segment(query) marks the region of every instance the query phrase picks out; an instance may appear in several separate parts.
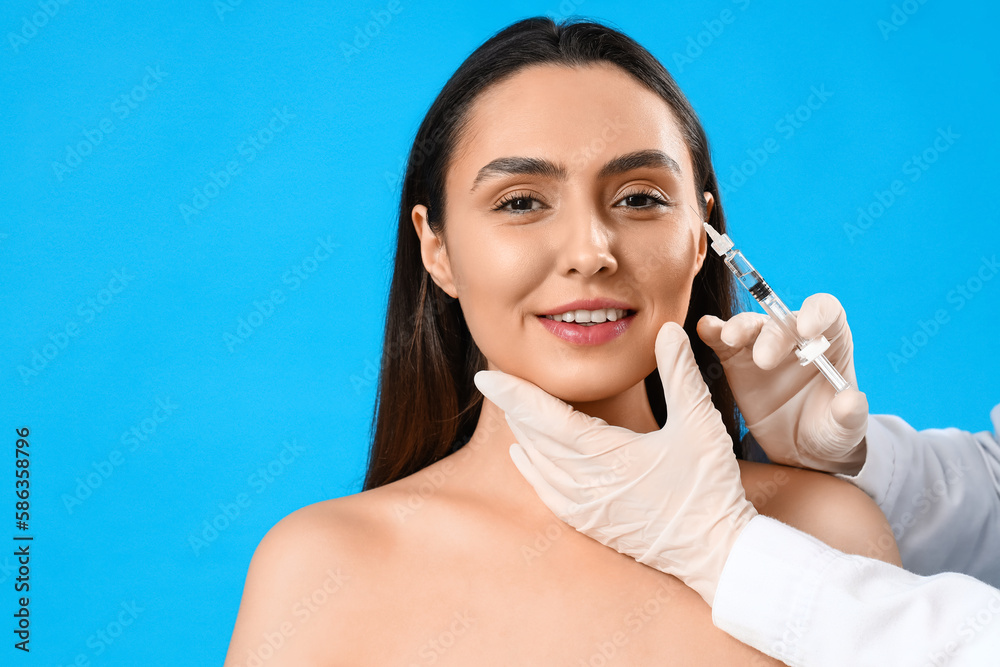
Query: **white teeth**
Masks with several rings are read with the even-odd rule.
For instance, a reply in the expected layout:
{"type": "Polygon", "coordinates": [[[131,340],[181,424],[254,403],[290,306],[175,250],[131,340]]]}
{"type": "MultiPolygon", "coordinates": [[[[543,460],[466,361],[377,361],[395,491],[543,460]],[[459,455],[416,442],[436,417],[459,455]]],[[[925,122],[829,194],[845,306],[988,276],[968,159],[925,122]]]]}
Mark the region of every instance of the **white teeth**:
{"type": "Polygon", "coordinates": [[[606,321],[616,321],[625,317],[626,310],[621,309],[607,308],[609,309],[587,310],[577,310],[555,315],[547,315],[544,317],[557,321],[583,323],[602,323],[606,321]]]}

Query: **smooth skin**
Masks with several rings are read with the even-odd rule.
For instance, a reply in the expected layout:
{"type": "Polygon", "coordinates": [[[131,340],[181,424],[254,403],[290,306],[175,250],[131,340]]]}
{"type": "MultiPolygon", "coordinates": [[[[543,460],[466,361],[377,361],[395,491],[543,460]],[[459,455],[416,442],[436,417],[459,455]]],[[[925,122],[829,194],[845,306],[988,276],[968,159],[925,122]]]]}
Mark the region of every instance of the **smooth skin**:
{"type": "MultiPolygon", "coordinates": [[[[591,665],[780,665],[713,627],[709,605],[679,581],[607,547],[564,524],[545,506],[509,458],[508,447],[516,440],[498,407],[486,400],[473,439],[459,451],[406,478],[369,491],[310,505],[285,517],[262,539],[251,562],[226,665],[309,665],[591,665]]],[[[693,278],[707,253],[690,158],[671,109],[661,99],[618,68],[607,65],[574,68],[547,65],[528,68],[485,91],[471,108],[471,130],[461,140],[446,180],[447,206],[444,238],[436,238],[427,225],[427,208],[419,204],[411,211],[425,266],[442,290],[458,298],[474,338],[493,368],[524,378],[589,415],[643,434],[658,429],[645,393],[644,379],[656,366],[654,340],[664,321],[684,322],[693,278]],[[621,337],[600,346],[578,347],[554,336],[538,323],[538,315],[578,298],[615,297],[638,311],[634,323],[621,337]],[[564,166],[566,176],[510,174],[473,185],[480,168],[498,157],[542,158],[564,166]],[[648,149],[661,150],[676,162],[680,172],[648,165],[598,180],[598,170],[617,155],[648,149]],[[511,192],[520,198],[493,210],[511,192]],[[652,192],[666,204],[658,204],[639,190],[652,192]]],[[[828,475],[786,467],[740,462],[742,484],[758,511],[788,523],[844,551],[900,564],[890,527],[876,505],[857,488],[828,475]]]]}

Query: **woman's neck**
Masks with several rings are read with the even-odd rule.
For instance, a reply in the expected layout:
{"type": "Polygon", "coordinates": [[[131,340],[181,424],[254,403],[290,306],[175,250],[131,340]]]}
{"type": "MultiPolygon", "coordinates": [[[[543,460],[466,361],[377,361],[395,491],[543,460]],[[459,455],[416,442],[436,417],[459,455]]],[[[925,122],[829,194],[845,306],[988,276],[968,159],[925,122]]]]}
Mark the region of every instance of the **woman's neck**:
{"type": "MultiPolygon", "coordinates": [[[[510,458],[509,447],[518,440],[507,424],[503,411],[485,397],[476,428],[471,439],[453,456],[459,467],[461,483],[467,493],[508,512],[546,515],[548,511],[530,484],[520,473],[510,458]]],[[[615,397],[593,402],[570,404],[576,409],[586,414],[602,419],[611,425],[620,426],[639,433],[650,432],[659,428],[650,408],[644,381],[640,382],[615,397]]]]}

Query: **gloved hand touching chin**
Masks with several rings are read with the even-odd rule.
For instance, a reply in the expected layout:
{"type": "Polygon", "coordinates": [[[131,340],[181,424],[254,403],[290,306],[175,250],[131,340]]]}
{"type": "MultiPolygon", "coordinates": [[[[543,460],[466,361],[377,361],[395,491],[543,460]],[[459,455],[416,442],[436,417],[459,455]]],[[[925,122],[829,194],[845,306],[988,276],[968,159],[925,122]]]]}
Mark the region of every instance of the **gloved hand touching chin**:
{"type": "Polygon", "coordinates": [[[745,496],[731,440],[697,366],[685,331],[674,322],[663,324],[656,339],[655,352],[669,414],[664,428],[648,433],[636,433],[582,413],[529,382],[499,371],[479,371],[474,381],[483,394],[505,412],[508,424],[519,441],[509,447],[512,461],[548,507],[565,522],[594,539],[649,566],[679,578],[712,605],[722,569],[736,539],[757,512],[745,496]]]}
{"type": "Polygon", "coordinates": [[[807,297],[797,315],[797,327],[800,335],[807,339],[822,334],[831,342],[825,355],[852,386],[838,394],[813,365],[801,366],[793,353],[794,343],[768,316],[751,312],[739,313],[727,321],[706,314],[698,323],[697,333],[718,355],[748,429],[773,462],[835,473],[857,474],[865,461],[868,406],[866,395],[856,389],[852,338],[844,309],[834,296],[820,293],[807,297]]]}

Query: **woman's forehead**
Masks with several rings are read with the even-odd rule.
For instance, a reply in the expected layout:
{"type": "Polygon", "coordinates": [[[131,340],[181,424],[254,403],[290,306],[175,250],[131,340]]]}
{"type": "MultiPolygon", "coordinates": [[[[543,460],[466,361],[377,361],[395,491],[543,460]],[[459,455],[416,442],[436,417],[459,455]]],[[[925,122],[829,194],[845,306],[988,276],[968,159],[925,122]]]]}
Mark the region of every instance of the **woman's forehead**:
{"type": "Polygon", "coordinates": [[[459,186],[471,188],[483,167],[500,158],[513,156],[541,158],[564,166],[570,171],[598,170],[612,157],[643,150],[658,150],[672,158],[686,175],[691,173],[691,163],[678,121],[666,101],[616,65],[604,64],[575,67],[547,64],[527,68],[488,88],[471,105],[465,131],[456,146],[451,172],[459,186]]]}

